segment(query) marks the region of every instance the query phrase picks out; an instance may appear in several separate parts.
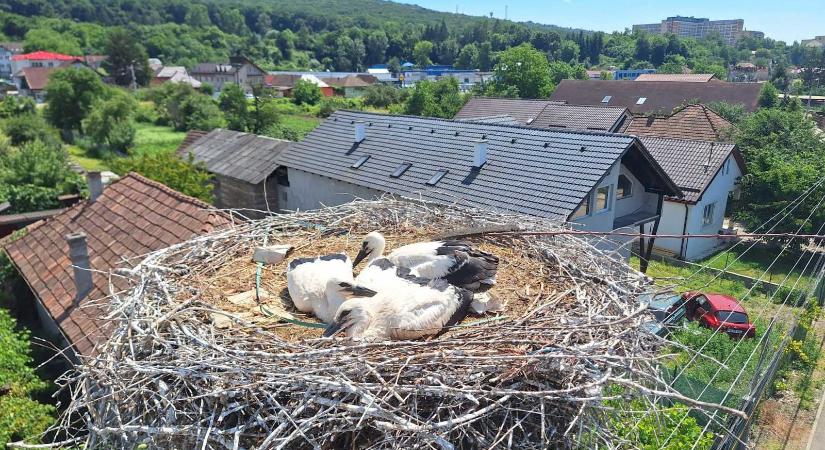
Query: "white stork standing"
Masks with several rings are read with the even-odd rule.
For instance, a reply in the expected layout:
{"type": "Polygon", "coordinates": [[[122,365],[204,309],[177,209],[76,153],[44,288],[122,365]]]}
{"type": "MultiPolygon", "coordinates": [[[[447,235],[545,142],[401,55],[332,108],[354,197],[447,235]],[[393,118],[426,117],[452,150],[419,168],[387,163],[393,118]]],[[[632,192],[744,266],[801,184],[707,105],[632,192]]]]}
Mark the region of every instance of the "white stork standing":
{"type": "MultiPolygon", "coordinates": [[[[491,254],[475,249],[469,241],[447,240],[415,243],[399,247],[385,257],[397,267],[409,269],[416,275],[425,278],[447,280],[450,284],[467,289],[475,293],[489,290],[495,283],[495,277],[498,266],[498,258],[491,254]]],[[[374,231],[365,236],[360,250],[354,261],[354,267],[366,258],[370,263],[382,257],[386,247],[386,240],[380,232],[374,231]]]]}
{"type": "Polygon", "coordinates": [[[298,258],[290,261],[287,271],[287,285],[290,296],[296,308],[301,312],[313,314],[325,323],[329,323],[333,318],[338,306],[345,300],[353,295],[362,296],[375,295],[374,291],[363,288],[353,283],[352,270],[352,262],[346,254],[331,254],[312,258],[298,258]]]}

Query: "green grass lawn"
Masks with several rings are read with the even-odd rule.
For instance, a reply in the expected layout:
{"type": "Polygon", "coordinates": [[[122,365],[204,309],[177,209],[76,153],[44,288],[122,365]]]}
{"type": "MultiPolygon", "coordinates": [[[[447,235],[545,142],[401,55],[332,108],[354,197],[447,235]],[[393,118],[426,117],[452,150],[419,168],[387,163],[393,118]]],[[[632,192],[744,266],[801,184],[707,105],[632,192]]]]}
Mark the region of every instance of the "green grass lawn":
{"type": "Polygon", "coordinates": [[[66,147],[71,160],[79,165],[84,169],[88,171],[105,171],[109,169],[104,160],[87,155],[85,150],[75,145],[67,145],[66,147]]]}
{"type": "MultiPolygon", "coordinates": [[[[743,243],[732,249],[723,251],[697,263],[722,270],[727,266],[727,271],[759,279],[770,265],[770,272],[761,279],[765,280],[780,283],[788,273],[792,274],[787,283],[795,283],[808,261],[810,255],[804,255],[800,261],[798,253],[787,250],[771,265],[779,252],[779,249],[771,249],[759,246],[755,246],[748,251],[748,243],[743,243]],[[799,263],[794,267],[798,259],[799,263]]],[[[806,276],[799,282],[807,284],[810,278],[806,276]]],[[[811,268],[809,266],[806,272],[810,272],[811,268]]]]}
{"type": "Polygon", "coordinates": [[[136,129],[135,144],[130,153],[136,155],[147,153],[172,152],[178,147],[185,137],[187,133],[174,130],[170,127],[144,123],[136,123],[136,129]]]}
{"type": "Polygon", "coordinates": [[[295,130],[299,135],[302,138],[320,124],[321,120],[320,118],[303,115],[293,114],[285,114],[280,116],[281,124],[284,126],[295,130]]]}

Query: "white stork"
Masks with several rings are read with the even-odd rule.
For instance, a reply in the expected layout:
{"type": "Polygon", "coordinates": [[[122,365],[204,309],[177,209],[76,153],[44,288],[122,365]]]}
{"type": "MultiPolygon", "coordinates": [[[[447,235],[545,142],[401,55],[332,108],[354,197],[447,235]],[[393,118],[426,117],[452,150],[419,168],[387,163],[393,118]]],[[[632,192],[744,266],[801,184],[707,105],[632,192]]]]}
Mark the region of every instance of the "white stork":
{"type": "MultiPolygon", "coordinates": [[[[498,266],[498,257],[474,248],[470,242],[453,240],[414,243],[399,247],[386,256],[389,261],[398,267],[410,269],[414,275],[430,279],[444,279],[455,286],[470,290],[475,293],[485,292],[495,284],[495,277],[498,266]]],[[[365,236],[360,250],[354,261],[354,267],[366,258],[370,264],[382,257],[386,247],[386,240],[380,232],[374,231],[365,236]]]]}
{"type": "Polygon", "coordinates": [[[399,280],[396,287],[380,290],[373,298],[357,298],[344,302],[339,308],[333,321],[325,331],[324,336],[329,337],[339,333],[345,333],[349,339],[357,339],[370,341],[393,340],[409,340],[437,334],[458,323],[466,316],[474,295],[470,291],[450,285],[446,280],[431,280],[404,274],[405,269],[394,270],[387,268],[383,274],[396,273],[399,280]]]}
{"type": "Polygon", "coordinates": [[[364,296],[375,295],[374,291],[363,288],[353,283],[351,259],[345,254],[332,254],[311,258],[298,258],[290,261],[287,271],[287,285],[290,296],[296,308],[302,312],[312,314],[328,324],[333,318],[338,306],[345,300],[352,296],[364,296]]]}

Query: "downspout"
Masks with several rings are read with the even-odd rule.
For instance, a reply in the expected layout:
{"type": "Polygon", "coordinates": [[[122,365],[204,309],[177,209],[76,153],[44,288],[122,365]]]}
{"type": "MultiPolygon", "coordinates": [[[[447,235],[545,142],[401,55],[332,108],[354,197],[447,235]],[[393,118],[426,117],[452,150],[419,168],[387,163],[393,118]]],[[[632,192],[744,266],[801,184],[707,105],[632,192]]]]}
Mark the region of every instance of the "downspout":
{"type": "Polygon", "coordinates": [[[684,217],[682,235],[680,249],[680,255],[679,255],[682,260],[686,260],[686,254],[688,242],[686,235],[689,210],[689,205],[686,203],[684,203],[685,209],[685,213],[684,217]]]}

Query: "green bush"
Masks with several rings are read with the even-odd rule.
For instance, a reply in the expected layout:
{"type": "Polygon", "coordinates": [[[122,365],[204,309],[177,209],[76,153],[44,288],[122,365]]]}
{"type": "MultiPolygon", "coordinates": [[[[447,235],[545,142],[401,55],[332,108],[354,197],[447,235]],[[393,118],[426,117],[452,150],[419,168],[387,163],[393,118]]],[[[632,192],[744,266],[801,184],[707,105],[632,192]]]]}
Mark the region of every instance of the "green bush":
{"type": "Polygon", "coordinates": [[[191,156],[187,161],[182,160],[173,153],[160,152],[158,153],[146,153],[125,158],[115,158],[110,161],[111,169],[118,173],[124,174],[134,171],[148,178],[155,180],[183,193],[207,202],[211,204],[213,186],[211,182],[212,176],[202,164],[195,164],[191,156]]]}
{"type": "Polygon", "coordinates": [[[159,116],[153,105],[144,103],[139,103],[135,112],[134,117],[137,122],[144,123],[153,124],[157,122],[159,118],[159,116]]]}
{"type": "Polygon", "coordinates": [[[292,97],[294,102],[298,105],[306,104],[311,105],[315,105],[321,100],[322,94],[321,89],[315,84],[309,81],[301,79],[296,82],[292,90],[292,97]]]}
{"type": "Polygon", "coordinates": [[[133,146],[136,130],[133,117],[138,105],[131,94],[120,91],[113,91],[113,95],[108,99],[98,102],[95,107],[83,123],[86,134],[94,140],[97,146],[106,148],[111,151],[125,153],[133,146]]]}
{"type": "Polygon", "coordinates": [[[66,193],[78,193],[84,184],[80,176],[71,170],[68,165],[68,156],[62,147],[48,145],[35,140],[19,148],[15,147],[0,149],[0,201],[8,201],[12,204],[11,212],[26,212],[58,207],[57,196],[66,193]]]}
{"type": "Polygon", "coordinates": [[[37,113],[30,113],[16,115],[5,119],[2,124],[2,130],[9,138],[12,145],[19,146],[37,140],[39,140],[49,145],[59,145],[60,142],[58,133],[37,113]]]}
{"type": "Polygon", "coordinates": [[[341,109],[361,110],[363,107],[361,100],[342,97],[326,97],[321,100],[319,110],[317,115],[324,118],[328,117],[335,111],[341,109]]]}
{"type": "Polygon", "coordinates": [[[278,139],[283,139],[292,141],[296,141],[300,140],[301,136],[299,132],[290,127],[280,124],[276,123],[268,126],[263,129],[260,134],[266,136],[278,139]]]}
{"type": "Polygon", "coordinates": [[[404,100],[406,91],[400,89],[389,85],[377,84],[367,88],[364,93],[363,100],[364,105],[379,108],[386,108],[393,104],[402,102],[404,100]]]}
{"type": "Polygon", "coordinates": [[[54,406],[39,403],[31,398],[32,395],[45,389],[49,386],[36,375],[31,365],[32,359],[28,331],[16,329],[16,322],[5,309],[0,309],[0,385],[4,392],[0,392],[0,448],[4,448],[8,442],[24,439],[33,442],[39,442],[41,434],[54,422],[56,410],[54,406]]]}

